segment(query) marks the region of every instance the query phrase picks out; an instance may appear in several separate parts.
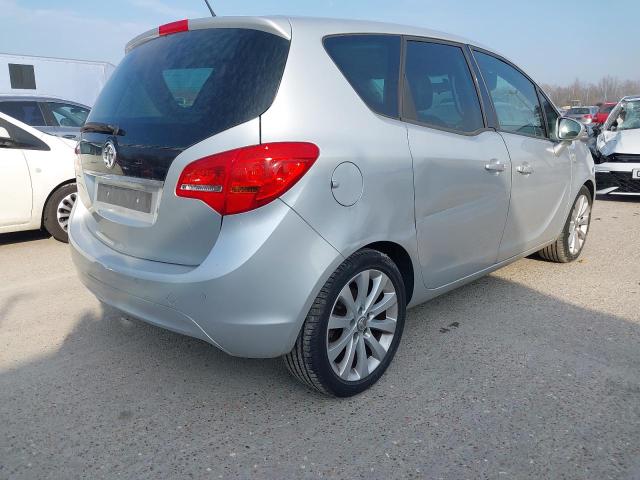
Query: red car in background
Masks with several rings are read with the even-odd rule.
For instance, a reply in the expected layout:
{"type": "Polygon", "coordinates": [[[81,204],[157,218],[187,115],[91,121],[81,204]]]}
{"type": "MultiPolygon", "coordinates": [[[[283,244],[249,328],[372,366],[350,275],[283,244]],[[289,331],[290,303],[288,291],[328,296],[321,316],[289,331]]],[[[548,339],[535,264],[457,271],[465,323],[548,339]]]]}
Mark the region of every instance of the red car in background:
{"type": "Polygon", "coordinates": [[[618,103],[612,102],[606,102],[601,104],[599,110],[593,119],[593,123],[600,125],[605,123],[610,113],[616,105],[618,103]]]}

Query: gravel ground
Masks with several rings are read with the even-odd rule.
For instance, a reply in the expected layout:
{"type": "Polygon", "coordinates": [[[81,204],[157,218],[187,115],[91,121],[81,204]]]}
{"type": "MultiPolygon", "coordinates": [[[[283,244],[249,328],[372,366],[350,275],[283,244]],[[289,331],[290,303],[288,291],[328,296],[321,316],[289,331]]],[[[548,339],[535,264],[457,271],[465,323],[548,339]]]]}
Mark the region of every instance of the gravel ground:
{"type": "Polygon", "coordinates": [[[0,235],[0,478],[22,479],[53,478],[424,478],[640,479],[640,201],[601,200],[596,204],[590,237],[580,261],[569,265],[554,264],[528,258],[410,311],[399,352],[387,373],[374,388],[355,398],[339,400],[317,396],[292,380],[279,361],[234,359],[201,342],[122,317],[115,311],[101,306],[76,280],[67,246],[36,233],[0,235]]]}

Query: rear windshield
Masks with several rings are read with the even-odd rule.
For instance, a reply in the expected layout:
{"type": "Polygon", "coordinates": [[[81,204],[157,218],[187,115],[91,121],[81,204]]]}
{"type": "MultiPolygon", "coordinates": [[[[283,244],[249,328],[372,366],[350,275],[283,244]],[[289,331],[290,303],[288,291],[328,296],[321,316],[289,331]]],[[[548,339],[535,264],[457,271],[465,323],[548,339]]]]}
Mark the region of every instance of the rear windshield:
{"type": "Polygon", "coordinates": [[[105,86],[86,122],[104,123],[119,127],[119,143],[123,145],[143,145],[184,149],[210,136],[257,117],[266,111],[273,101],[282,76],[289,48],[289,41],[278,36],[257,30],[227,28],[196,30],[154,39],[135,48],[123,59],[105,86]]]}
{"type": "Polygon", "coordinates": [[[614,104],[610,104],[612,105],[605,105],[601,106],[599,112],[602,113],[610,113],[616,105],[614,104]]]}
{"type": "Polygon", "coordinates": [[[588,108],[571,108],[568,113],[571,114],[587,114],[591,113],[590,109],[588,108]]]}

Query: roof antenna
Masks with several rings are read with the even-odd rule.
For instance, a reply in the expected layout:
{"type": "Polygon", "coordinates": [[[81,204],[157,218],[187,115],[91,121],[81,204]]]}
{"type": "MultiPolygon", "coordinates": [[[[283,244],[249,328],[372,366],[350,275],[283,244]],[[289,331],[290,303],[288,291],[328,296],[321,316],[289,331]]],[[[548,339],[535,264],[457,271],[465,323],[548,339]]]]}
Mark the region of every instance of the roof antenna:
{"type": "Polygon", "coordinates": [[[208,0],[204,0],[210,12],[212,17],[216,17],[216,15],[210,4],[208,0]]]}

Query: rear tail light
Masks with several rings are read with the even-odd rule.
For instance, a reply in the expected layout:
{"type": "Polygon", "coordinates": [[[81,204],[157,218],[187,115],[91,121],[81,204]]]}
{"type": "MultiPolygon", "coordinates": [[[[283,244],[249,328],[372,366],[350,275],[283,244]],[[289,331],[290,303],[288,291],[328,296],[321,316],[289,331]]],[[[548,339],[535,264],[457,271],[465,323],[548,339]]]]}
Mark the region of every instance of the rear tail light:
{"type": "Polygon", "coordinates": [[[591,114],[587,114],[586,116],[585,114],[583,118],[586,119],[591,119],[593,118],[591,114]]]}
{"type": "Polygon", "coordinates": [[[310,168],[319,156],[319,148],[312,143],[296,142],[283,142],[251,146],[215,154],[195,161],[185,167],[176,186],[176,196],[199,199],[222,215],[236,214],[252,210],[268,203],[279,197],[292,187],[310,168]]]}
{"type": "Polygon", "coordinates": [[[188,20],[184,19],[186,20],[181,20],[173,22],[163,25],[159,26],[158,31],[159,35],[162,36],[168,35],[189,30],[188,20]]]}

